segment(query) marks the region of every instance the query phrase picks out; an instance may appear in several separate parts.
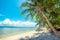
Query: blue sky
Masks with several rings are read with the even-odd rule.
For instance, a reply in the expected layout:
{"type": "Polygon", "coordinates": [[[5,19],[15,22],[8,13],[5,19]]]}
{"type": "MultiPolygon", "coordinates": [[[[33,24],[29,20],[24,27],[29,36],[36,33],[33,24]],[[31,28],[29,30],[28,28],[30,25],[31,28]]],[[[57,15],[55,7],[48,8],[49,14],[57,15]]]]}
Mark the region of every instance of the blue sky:
{"type": "Polygon", "coordinates": [[[21,15],[21,13],[23,9],[18,7],[22,4],[22,3],[26,1],[27,0],[0,0],[0,25],[5,24],[10,25],[14,24],[14,26],[21,23],[25,25],[28,23],[31,24],[29,23],[34,24],[36,24],[32,22],[34,22],[34,20],[30,20],[30,19],[26,21],[25,18],[26,15],[21,15]],[[19,21],[18,22],[18,20],[19,20],[19,21]],[[21,22],[20,23],[20,21],[21,21],[21,22]]]}
{"type": "Polygon", "coordinates": [[[18,7],[22,4],[20,3],[22,3],[26,0],[0,0],[0,16],[1,15],[1,14],[5,16],[1,16],[0,17],[0,20],[5,20],[3,19],[8,18],[12,20],[24,20],[25,16],[24,14],[24,16],[20,15],[20,14],[22,10],[22,9],[18,7]]]}

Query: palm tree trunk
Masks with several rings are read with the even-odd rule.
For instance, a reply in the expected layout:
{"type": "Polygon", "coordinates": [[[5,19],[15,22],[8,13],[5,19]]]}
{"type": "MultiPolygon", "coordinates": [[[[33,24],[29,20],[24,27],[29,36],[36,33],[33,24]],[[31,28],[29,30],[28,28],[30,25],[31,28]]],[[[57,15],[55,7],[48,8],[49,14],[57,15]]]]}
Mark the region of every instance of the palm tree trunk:
{"type": "Polygon", "coordinates": [[[40,11],[40,13],[43,17],[43,19],[44,17],[46,21],[49,26],[56,35],[57,33],[57,31],[52,25],[44,13],[45,12],[40,11]]]}

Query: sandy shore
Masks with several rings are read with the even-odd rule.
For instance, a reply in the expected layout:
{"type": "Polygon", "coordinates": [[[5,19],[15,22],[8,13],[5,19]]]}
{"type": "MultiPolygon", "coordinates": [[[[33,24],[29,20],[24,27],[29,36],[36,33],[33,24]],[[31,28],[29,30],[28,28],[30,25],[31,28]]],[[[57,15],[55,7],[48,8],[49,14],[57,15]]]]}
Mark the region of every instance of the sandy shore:
{"type": "Polygon", "coordinates": [[[24,32],[26,33],[21,33],[14,35],[3,38],[0,39],[1,40],[60,40],[60,38],[56,36],[55,35],[50,33],[50,32],[46,30],[40,31],[41,32],[36,31],[32,30],[34,31],[24,32]]]}
{"type": "MultiPolygon", "coordinates": [[[[28,38],[32,37],[35,33],[39,33],[37,31],[33,30],[31,31],[30,31],[23,33],[15,34],[17,35],[8,36],[4,38],[0,38],[0,40],[20,40],[18,39],[23,38],[30,37],[28,38]]],[[[40,31],[40,33],[45,32],[47,30],[43,31],[40,31]]]]}
{"type": "Polygon", "coordinates": [[[3,38],[0,39],[1,40],[19,40],[20,38],[24,38],[28,36],[28,37],[32,37],[30,36],[35,35],[33,34],[38,32],[34,31],[30,31],[28,32],[22,33],[14,35],[15,36],[10,36],[3,38]]]}

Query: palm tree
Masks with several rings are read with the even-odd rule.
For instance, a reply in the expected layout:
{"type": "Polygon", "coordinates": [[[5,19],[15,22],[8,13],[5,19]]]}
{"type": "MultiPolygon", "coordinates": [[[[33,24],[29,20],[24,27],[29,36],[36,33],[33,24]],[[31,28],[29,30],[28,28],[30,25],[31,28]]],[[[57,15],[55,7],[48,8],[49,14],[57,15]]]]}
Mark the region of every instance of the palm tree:
{"type": "Polygon", "coordinates": [[[39,29],[45,26],[45,24],[40,18],[35,26],[37,27],[36,31],[37,31],[41,30],[39,29]]]}
{"type": "Polygon", "coordinates": [[[42,19],[40,20],[45,19],[45,21],[46,21],[48,25],[56,35],[59,35],[59,31],[58,33],[51,23],[46,15],[46,11],[47,12],[49,13],[53,11],[57,13],[57,12],[60,13],[57,11],[55,11],[57,10],[55,9],[59,10],[57,9],[58,7],[57,8],[54,6],[57,5],[59,2],[59,0],[48,0],[50,1],[46,0],[28,0],[28,2],[23,3],[21,7],[27,7],[27,8],[23,13],[24,15],[25,12],[29,12],[28,15],[29,16],[30,15],[33,19],[35,15],[36,19],[37,22],[39,19],[40,18],[42,19]]]}
{"type": "MultiPolygon", "coordinates": [[[[60,18],[59,18],[60,14],[54,12],[52,12],[49,14],[50,22],[51,22],[51,24],[55,27],[57,27],[57,25],[60,25],[60,21],[59,22],[60,18]]],[[[58,26],[58,27],[60,27],[58,26]]]]}

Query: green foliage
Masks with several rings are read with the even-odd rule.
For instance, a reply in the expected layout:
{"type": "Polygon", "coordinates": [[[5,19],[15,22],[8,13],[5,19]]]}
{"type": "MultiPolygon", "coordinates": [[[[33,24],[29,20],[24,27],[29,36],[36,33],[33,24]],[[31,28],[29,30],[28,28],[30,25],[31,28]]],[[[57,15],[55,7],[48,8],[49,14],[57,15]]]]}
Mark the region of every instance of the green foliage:
{"type": "Polygon", "coordinates": [[[50,22],[51,22],[54,27],[58,27],[56,26],[57,24],[60,28],[59,24],[60,26],[60,14],[58,13],[56,13],[52,11],[49,15],[50,22]]]}
{"type": "Polygon", "coordinates": [[[42,16],[38,11],[38,9],[42,10],[50,21],[53,26],[55,26],[60,25],[60,1],[58,0],[28,0],[28,2],[26,2],[22,3],[21,7],[27,7],[27,9],[23,10],[22,15],[26,13],[27,11],[28,13],[28,15],[26,17],[27,20],[28,16],[31,16],[31,20],[32,19],[35,17],[37,24],[38,24],[42,23],[38,21],[40,20],[38,19],[42,19],[40,21],[43,21],[41,22],[45,24],[46,24],[46,22],[44,18],[42,16]]]}

